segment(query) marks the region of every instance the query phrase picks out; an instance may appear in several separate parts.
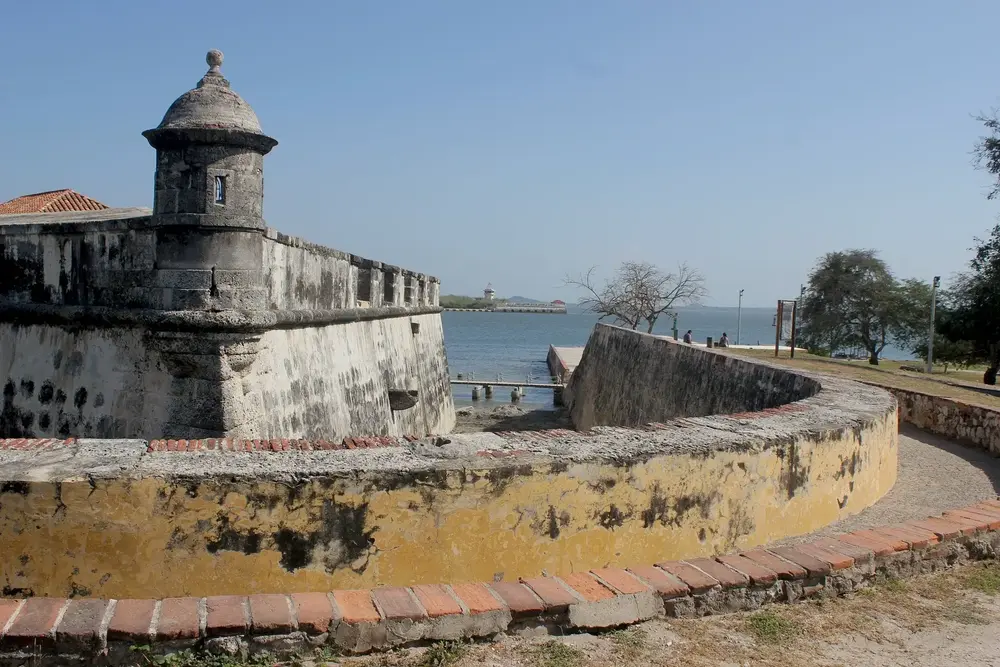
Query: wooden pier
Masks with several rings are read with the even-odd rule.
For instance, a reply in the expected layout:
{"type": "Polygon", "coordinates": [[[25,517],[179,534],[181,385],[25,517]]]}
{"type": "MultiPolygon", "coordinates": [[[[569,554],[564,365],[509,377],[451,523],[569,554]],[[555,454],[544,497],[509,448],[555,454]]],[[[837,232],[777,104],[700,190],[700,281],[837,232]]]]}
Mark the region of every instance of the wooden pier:
{"type": "Polygon", "coordinates": [[[454,385],[465,385],[478,386],[531,388],[552,389],[560,389],[564,388],[564,384],[558,383],[542,383],[520,382],[500,381],[478,380],[459,380],[453,379],[449,381],[454,385]]]}

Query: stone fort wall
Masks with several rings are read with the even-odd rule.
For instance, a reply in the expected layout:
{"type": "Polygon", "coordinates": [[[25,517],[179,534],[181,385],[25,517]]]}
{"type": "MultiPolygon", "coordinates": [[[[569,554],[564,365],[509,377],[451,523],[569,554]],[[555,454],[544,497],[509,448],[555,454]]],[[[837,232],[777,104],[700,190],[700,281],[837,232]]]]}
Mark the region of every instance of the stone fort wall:
{"type": "Polygon", "coordinates": [[[807,375],[822,386],[815,396],[760,412],[684,418],[632,427],[596,427],[584,433],[563,430],[454,434],[445,437],[326,440],[0,440],[0,566],[7,574],[5,595],[127,598],[298,592],[440,582],[515,581],[549,572],[572,572],[721,554],[809,532],[871,506],[893,486],[897,472],[896,402],[884,391],[844,380],[807,375]]]}
{"type": "Polygon", "coordinates": [[[806,399],[820,391],[821,383],[814,378],[774,365],[740,358],[604,324],[597,324],[571,377],[564,396],[575,426],[581,430],[601,425],[629,426],[678,418],[760,411],[806,399]]]}
{"type": "Polygon", "coordinates": [[[210,437],[214,436],[339,438],[362,435],[446,432],[454,421],[438,304],[438,281],[432,277],[302,241],[271,229],[214,231],[197,228],[166,228],[154,224],[148,209],[112,209],[108,211],[0,217],[0,362],[3,404],[0,414],[0,437],[210,437]]]}

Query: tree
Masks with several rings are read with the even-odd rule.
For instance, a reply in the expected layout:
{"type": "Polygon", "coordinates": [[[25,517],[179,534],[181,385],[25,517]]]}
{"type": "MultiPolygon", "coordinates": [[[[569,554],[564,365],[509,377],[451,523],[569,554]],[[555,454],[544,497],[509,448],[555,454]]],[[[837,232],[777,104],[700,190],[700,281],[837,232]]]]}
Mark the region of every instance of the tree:
{"type": "Polygon", "coordinates": [[[599,321],[610,317],[617,323],[636,329],[644,320],[647,324],[647,333],[652,333],[656,322],[663,314],[672,314],[673,307],[693,303],[707,295],[703,275],[682,262],[676,272],[664,272],[651,263],[626,261],[622,263],[613,277],[600,286],[594,282],[595,266],[581,276],[565,278],[565,284],[583,289],[587,294],[578,302],[589,311],[599,315],[599,321]]]}
{"type": "Polygon", "coordinates": [[[936,329],[948,340],[954,343],[965,343],[968,351],[967,364],[985,360],[988,366],[984,376],[984,384],[994,385],[1000,368],[1000,225],[996,225],[987,239],[976,239],[975,254],[970,263],[970,271],[956,277],[953,286],[944,296],[945,311],[936,329]]]}
{"type": "MultiPolygon", "coordinates": [[[[934,339],[934,362],[943,364],[945,373],[947,373],[949,364],[959,367],[967,366],[974,357],[971,341],[951,341],[942,334],[936,333],[934,339]]],[[[928,352],[926,340],[913,348],[913,352],[926,361],[928,352]]]]}
{"type": "Polygon", "coordinates": [[[890,341],[916,342],[921,326],[925,332],[929,324],[930,287],[918,280],[898,281],[874,250],[849,250],[825,254],[810,274],[807,289],[800,306],[802,322],[800,338],[809,349],[827,349],[831,353],[849,347],[861,347],[867,351],[870,365],[878,365],[881,353],[890,341]]]}
{"type": "MultiPolygon", "coordinates": [[[[973,360],[986,360],[988,365],[983,379],[985,384],[994,385],[1000,368],[1000,224],[993,229],[989,239],[976,239],[975,255],[970,264],[971,272],[960,275],[955,287],[949,295],[950,316],[943,321],[939,330],[951,341],[965,341],[970,342],[973,360]]],[[[1000,197],[1000,119],[997,109],[977,117],[988,133],[978,139],[973,152],[975,166],[993,176],[993,182],[986,196],[990,200],[1000,197]]]]}

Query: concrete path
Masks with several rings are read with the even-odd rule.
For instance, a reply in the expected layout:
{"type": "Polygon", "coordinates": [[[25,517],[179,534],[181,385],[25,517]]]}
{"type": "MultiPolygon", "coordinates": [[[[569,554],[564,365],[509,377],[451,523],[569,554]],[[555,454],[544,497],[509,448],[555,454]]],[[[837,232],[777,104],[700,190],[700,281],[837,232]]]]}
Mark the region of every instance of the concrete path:
{"type": "Polygon", "coordinates": [[[935,435],[904,424],[901,428],[899,440],[899,474],[894,488],[876,504],[855,515],[834,523],[821,530],[809,535],[783,540],[784,544],[806,541],[819,536],[849,532],[912,519],[921,519],[947,510],[969,505],[987,498],[996,498],[1000,489],[1000,460],[981,450],[959,445],[935,435]]]}

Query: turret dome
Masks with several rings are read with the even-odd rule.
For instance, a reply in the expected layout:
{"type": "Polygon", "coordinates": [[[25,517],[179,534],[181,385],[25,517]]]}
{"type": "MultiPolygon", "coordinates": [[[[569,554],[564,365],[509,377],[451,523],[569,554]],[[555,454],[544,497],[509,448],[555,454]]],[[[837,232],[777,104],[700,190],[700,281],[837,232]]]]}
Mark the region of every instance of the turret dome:
{"type": "Polygon", "coordinates": [[[220,51],[213,49],[205,56],[210,68],[194,89],[183,94],[170,106],[157,129],[228,129],[256,133],[262,132],[259,120],[250,105],[231,89],[229,81],[222,76],[220,69],[224,57],[220,51]]]}

